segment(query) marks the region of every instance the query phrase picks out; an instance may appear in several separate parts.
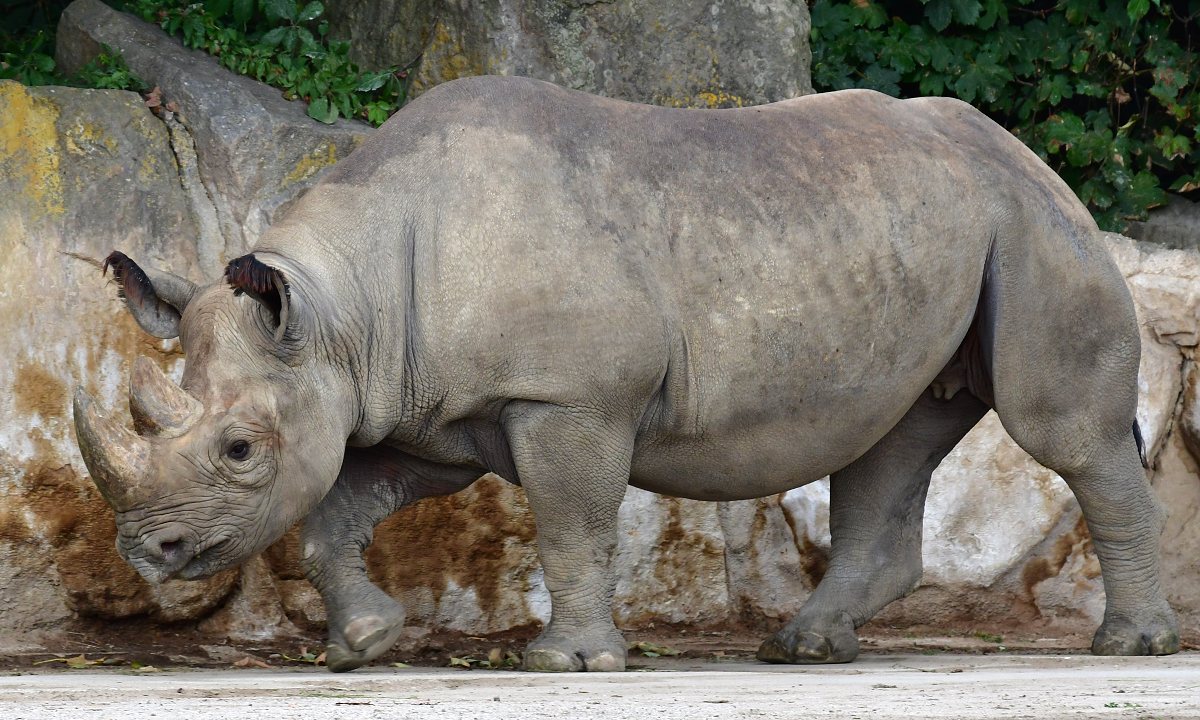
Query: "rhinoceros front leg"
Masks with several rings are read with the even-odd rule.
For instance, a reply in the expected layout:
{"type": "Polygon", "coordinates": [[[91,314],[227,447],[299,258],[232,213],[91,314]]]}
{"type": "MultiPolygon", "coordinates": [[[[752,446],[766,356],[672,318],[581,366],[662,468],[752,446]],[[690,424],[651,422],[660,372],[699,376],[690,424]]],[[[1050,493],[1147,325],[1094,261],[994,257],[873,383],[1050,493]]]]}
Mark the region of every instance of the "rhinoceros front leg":
{"type": "Polygon", "coordinates": [[[303,563],[306,576],[321,594],[327,610],[328,634],[327,667],[336,673],[355,669],[387,651],[395,641],[403,627],[405,612],[398,603],[369,580],[363,555],[372,540],[374,526],[399,509],[424,497],[449,494],[467,487],[478,477],[478,473],[434,465],[383,447],[347,450],[337,483],[305,521],[302,531],[303,563]]]}
{"type": "Polygon", "coordinates": [[[619,671],[625,669],[626,651],[624,639],[612,621],[612,603],[615,587],[612,558],[616,543],[617,515],[628,481],[633,445],[634,429],[593,412],[534,403],[513,403],[506,409],[504,425],[514,463],[536,521],[538,550],[552,604],[551,620],[539,638],[530,644],[524,655],[524,669],[536,671],[619,671]]]}
{"type": "Polygon", "coordinates": [[[831,476],[830,521],[832,538],[830,564],[825,576],[794,619],[760,646],[758,659],[775,663],[825,663],[848,662],[856,657],[860,648],[855,629],[892,601],[912,590],[922,577],[921,542],[924,504],[932,472],[945,456],[985,413],[988,407],[967,392],[960,392],[949,401],[937,400],[928,389],[895,428],[857,461],[831,476]]]}

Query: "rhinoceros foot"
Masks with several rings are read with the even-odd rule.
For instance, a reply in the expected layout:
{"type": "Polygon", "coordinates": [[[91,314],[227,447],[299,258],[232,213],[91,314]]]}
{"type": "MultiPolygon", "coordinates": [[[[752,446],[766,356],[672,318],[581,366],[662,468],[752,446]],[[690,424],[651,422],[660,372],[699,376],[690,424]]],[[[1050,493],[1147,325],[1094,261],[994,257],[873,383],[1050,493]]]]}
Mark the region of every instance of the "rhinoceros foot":
{"type": "Polygon", "coordinates": [[[844,617],[835,622],[818,625],[794,621],[763,642],[757,652],[757,659],[764,662],[775,663],[801,664],[843,663],[852,661],[859,653],[859,643],[852,623],[844,617]]]}
{"type": "Polygon", "coordinates": [[[329,642],[326,652],[326,661],[328,669],[333,672],[345,672],[358,668],[383,654],[396,642],[404,627],[405,615],[402,608],[393,601],[394,607],[378,612],[357,615],[340,625],[340,631],[336,630],[331,617],[329,642]]]}
{"type": "Polygon", "coordinates": [[[537,672],[565,672],[578,671],[601,672],[618,672],[626,669],[626,650],[624,640],[618,632],[614,638],[611,632],[591,631],[579,631],[569,634],[555,632],[551,628],[529,646],[524,653],[523,666],[525,670],[537,672]]]}
{"type": "Polygon", "coordinates": [[[1167,655],[1179,652],[1180,644],[1178,624],[1174,613],[1167,607],[1143,615],[1137,618],[1111,617],[1106,619],[1095,634],[1092,645],[1092,653],[1096,655],[1167,655]]]}

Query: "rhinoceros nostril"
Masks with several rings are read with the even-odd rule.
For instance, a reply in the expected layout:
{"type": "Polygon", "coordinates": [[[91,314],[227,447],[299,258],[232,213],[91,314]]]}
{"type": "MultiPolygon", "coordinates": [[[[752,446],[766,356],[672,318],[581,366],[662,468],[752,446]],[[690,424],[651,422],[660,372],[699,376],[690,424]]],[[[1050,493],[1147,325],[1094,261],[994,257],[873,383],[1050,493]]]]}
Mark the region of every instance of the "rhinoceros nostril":
{"type": "Polygon", "coordinates": [[[174,540],[161,543],[157,554],[165,565],[173,565],[181,559],[186,552],[186,543],[182,540],[174,540]]]}

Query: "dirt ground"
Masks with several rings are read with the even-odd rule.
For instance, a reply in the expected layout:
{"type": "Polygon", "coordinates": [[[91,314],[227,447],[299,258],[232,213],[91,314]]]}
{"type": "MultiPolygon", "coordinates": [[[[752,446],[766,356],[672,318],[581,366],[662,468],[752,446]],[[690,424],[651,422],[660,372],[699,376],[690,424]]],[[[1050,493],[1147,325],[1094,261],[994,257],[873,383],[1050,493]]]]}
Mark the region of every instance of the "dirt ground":
{"type": "Polygon", "coordinates": [[[859,718],[869,720],[896,718],[1200,718],[1200,653],[1192,649],[1168,658],[1095,658],[1086,653],[1086,638],[1076,635],[1053,637],[959,631],[951,635],[926,635],[877,627],[863,635],[863,654],[853,664],[833,666],[767,666],[752,660],[759,637],[743,632],[664,630],[631,634],[630,671],[622,674],[539,675],[514,671],[510,666],[526,639],[520,635],[482,638],[413,632],[374,666],[338,676],[316,666],[320,646],[303,639],[284,642],[213,645],[183,629],[147,635],[144,628],[130,627],[141,634],[123,636],[117,627],[103,641],[90,631],[55,647],[0,651],[0,716],[7,720],[188,718],[319,717],[325,720],[380,718],[517,718],[532,720],[598,716],[607,718],[859,718]]]}

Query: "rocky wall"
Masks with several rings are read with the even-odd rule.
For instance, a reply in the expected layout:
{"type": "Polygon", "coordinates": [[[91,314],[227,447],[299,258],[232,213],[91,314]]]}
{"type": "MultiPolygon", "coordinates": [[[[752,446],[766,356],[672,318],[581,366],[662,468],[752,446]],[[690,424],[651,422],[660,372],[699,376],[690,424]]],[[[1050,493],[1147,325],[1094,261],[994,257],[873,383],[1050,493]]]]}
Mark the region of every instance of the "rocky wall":
{"type": "Polygon", "coordinates": [[[590,0],[334,0],[327,4],[333,34],[350,39],[353,57],[370,67],[405,66],[420,58],[414,85],[416,91],[462,76],[488,74],[533,76],[575,89],[628,100],[680,107],[734,107],[775,101],[810,93],[808,41],[810,22],[807,4],[793,0],[761,0],[737,3],[727,0],[612,0],[601,2],[590,0]]]}

